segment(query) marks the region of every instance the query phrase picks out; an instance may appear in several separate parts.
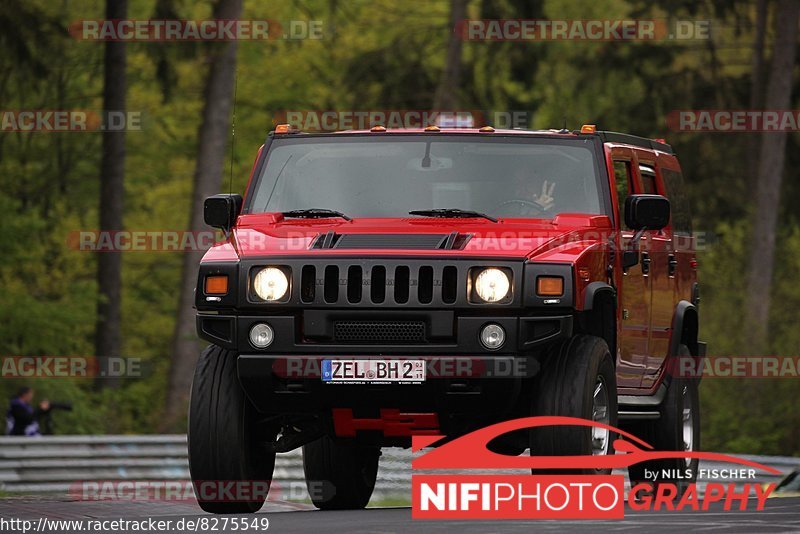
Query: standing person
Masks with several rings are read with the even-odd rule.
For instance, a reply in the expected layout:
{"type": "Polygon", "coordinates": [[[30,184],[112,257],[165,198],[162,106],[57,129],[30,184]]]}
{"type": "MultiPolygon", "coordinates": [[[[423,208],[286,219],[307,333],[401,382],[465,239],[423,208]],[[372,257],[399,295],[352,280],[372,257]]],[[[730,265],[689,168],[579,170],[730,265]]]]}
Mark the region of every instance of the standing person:
{"type": "Polygon", "coordinates": [[[42,400],[37,408],[32,407],[34,392],[32,388],[24,386],[21,387],[16,396],[11,398],[7,413],[6,434],[16,436],[36,436],[40,435],[38,420],[39,416],[50,411],[50,405],[48,400],[42,400]]]}

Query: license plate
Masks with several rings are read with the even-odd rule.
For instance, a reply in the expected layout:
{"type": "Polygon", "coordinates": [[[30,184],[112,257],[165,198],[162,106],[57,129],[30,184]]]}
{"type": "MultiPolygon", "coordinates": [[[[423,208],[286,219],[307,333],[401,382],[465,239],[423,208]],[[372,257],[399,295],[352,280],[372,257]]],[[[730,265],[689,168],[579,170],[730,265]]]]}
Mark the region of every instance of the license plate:
{"type": "Polygon", "coordinates": [[[426,380],[426,368],[424,360],[346,359],[323,359],[322,364],[322,380],[331,383],[419,383],[426,380]]]}

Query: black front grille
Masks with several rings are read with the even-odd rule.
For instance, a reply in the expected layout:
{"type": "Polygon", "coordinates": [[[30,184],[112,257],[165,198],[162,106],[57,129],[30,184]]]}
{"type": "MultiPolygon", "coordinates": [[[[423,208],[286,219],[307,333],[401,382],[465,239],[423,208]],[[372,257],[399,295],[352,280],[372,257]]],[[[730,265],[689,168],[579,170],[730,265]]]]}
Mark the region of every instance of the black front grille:
{"type": "Polygon", "coordinates": [[[334,327],[334,337],[337,342],[348,343],[425,343],[425,323],[421,321],[336,321],[334,327]]]}
{"type": "Polygon", "coordinates": [[[330,264],[323,266],[303,265],[300,280],[300,300],[304,303],[328,304],[419,305],[427,305],[432,304],[447,305],[456,303],[460,281],[457,267],[453,265],[367,265],[330,264]]]}

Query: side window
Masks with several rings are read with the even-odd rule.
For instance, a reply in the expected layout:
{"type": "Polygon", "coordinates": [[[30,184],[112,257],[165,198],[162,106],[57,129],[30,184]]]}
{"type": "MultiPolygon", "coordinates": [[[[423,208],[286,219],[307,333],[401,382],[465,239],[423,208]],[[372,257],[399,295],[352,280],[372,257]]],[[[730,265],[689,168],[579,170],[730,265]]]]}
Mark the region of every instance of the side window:
{"type": "Polygon", "coordinates": [[[657,194],[656,179],[655,171],[653,167],[646,165],[639,165],[643,188],[643,194],[657,194]]]}
{"type": "Polygon", "coordinates": [[[626,199],[633,189],[632,184],[631,162],[627,161],[614,161],[614,174],[616,186],[617,196],[619,207],[621,227],[628,229],[624,223],[624,208],[626,199]]]}
{"type": "Polygon", "coordinates": [[[692,232],[691,215],[689,205],[689,197],[684,185],[681,173],[670,169],[662,169],[662,175],[667,194],[670,201],[671,211],[671,221],[673,234],[689,236],[692,232]]]}

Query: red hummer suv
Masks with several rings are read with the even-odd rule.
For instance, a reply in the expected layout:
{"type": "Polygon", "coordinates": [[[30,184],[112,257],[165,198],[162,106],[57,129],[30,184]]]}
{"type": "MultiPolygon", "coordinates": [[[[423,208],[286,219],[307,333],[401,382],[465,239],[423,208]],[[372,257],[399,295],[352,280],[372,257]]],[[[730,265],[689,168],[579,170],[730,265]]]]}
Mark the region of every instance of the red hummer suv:
{"type": "MultiPolygon", "coordinates": [[[[212,344],[199,357],[192,388],[189,421],[190,468],[193,481],[270,481],[277,453],[303,446],[304,471],[314,505],[326,509],[362,508],[367,504],[375,484],[381,446],[409,446],[412,434],[440,434],[454,437],[499,421],[534,415],[560,415],[584,418],[631,430],[661,450],[693,450],[699,446],[698,381],[673,372],[676,358],[702,358],[706,346],[698,340],[698,294],[694,245],[680,165],[669,144],[585,126],[579,131],[440,128],[303,133],[281,124],[259,151],[245,196],[220,194],[205,200],[205,222],[224,231],[226,239],[209,250],[200,264],[196,296],[198,334],[212,344]]],[[[613,431],[587,427],[553,427],[513,433],[490,444],[503,454],[570,455],[613,454],[613,431]]],[[[225,502],[197,493],[202,509],[214,512],[257,511],[265,495],[225,502]]],[[[641,479],[646,466],[694,476],[697,461],[663,460],[657,466],[640,464],[629,469],[632,479],[641,479]]]]}

